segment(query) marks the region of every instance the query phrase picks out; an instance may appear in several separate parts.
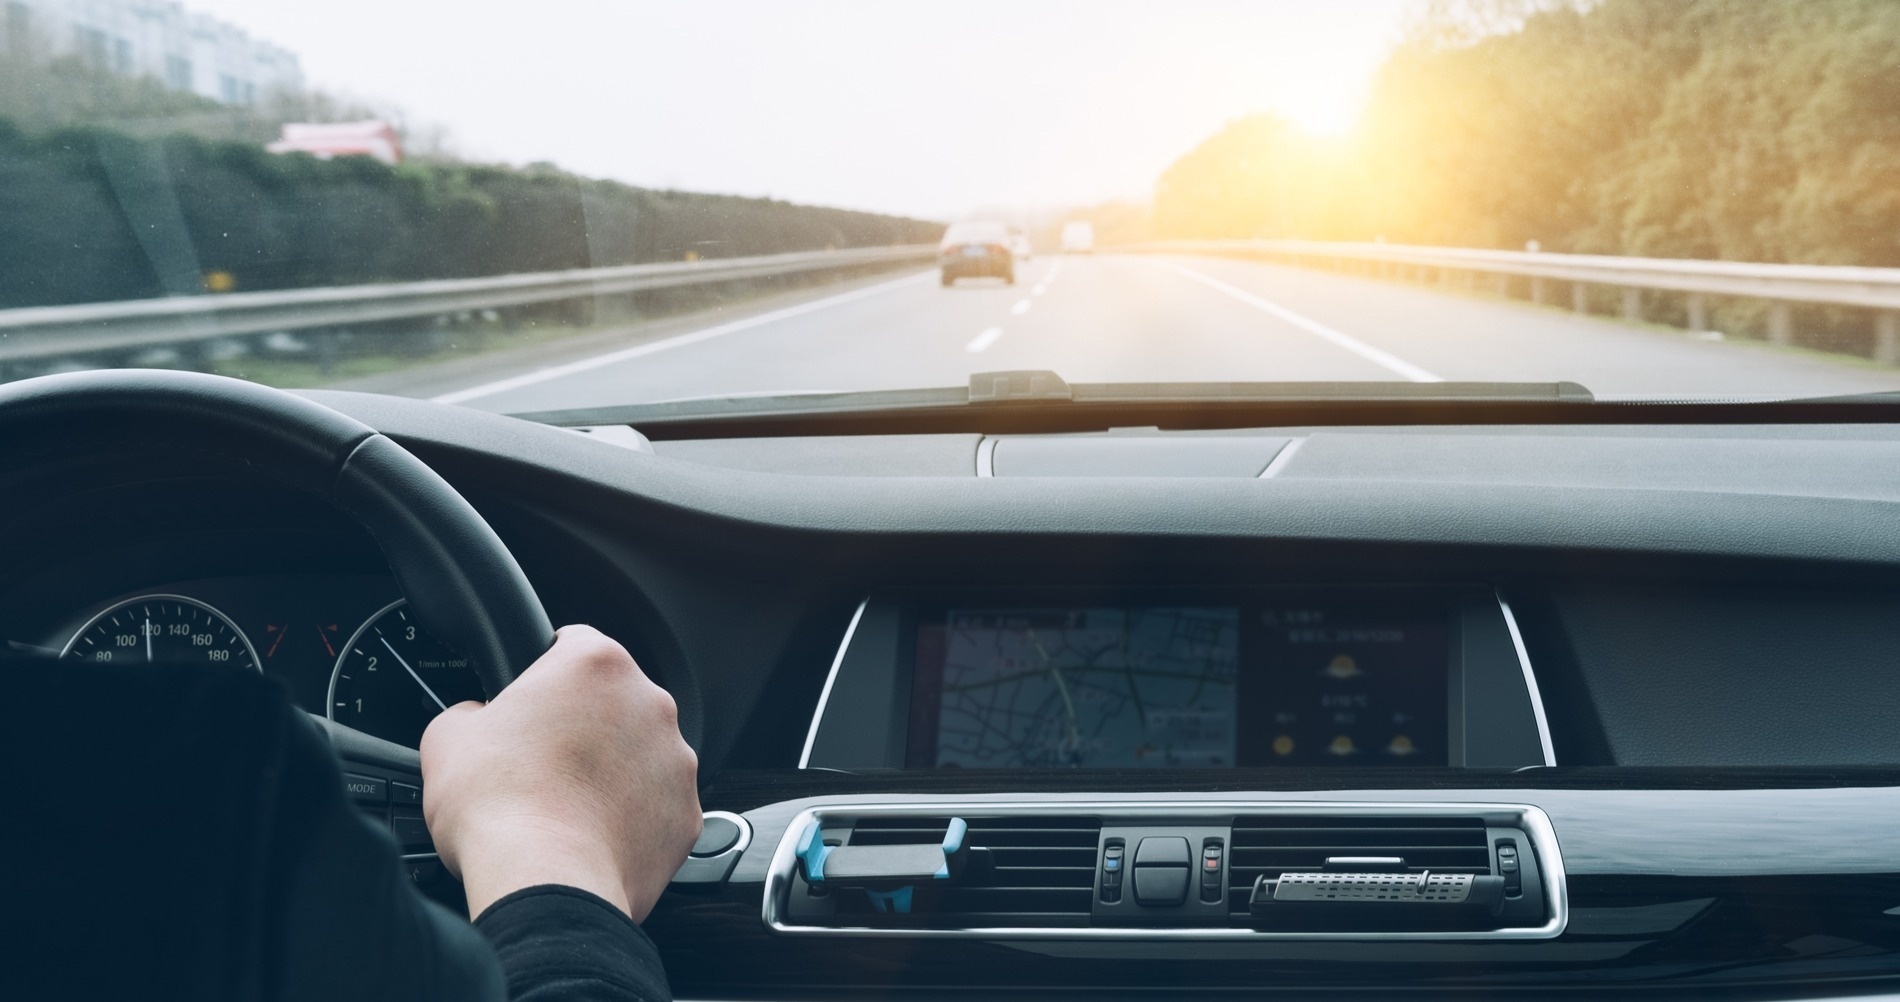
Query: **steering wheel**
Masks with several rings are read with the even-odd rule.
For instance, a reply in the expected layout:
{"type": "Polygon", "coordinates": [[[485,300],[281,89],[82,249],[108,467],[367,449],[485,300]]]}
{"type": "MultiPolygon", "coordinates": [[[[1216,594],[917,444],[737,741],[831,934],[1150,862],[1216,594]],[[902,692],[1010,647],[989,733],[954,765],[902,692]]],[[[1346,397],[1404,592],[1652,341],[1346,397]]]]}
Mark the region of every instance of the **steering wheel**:
{"type": "MultiPolygon", "coordinates": [[[[495,532],[453,487],[401,446],[361,422],[293,394],[226,377],[161,370],[107,370],[43,376],[0,386],[0,449],[0,453],[43,452],[55,455],[147,438],[171,448],[225,459],[313,494],[351,516],[378,542],[412,611],[423,626],[469,660],[491,700],[553,643],[553,628],[529,581],[495,532]]],[[[339,756],[408,774],[420,771],[415,751],[325,721],[339,756]]]]}

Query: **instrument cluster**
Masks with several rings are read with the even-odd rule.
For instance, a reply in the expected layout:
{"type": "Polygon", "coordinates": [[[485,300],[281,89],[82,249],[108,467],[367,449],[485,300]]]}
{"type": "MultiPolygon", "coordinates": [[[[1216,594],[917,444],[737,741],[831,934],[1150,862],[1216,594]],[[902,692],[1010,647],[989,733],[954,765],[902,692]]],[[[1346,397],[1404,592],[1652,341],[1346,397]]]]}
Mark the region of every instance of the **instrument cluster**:
{"type": "Polygon", "coordinates": [[[83,663],[151,663],[157,671],[170,664],[207,663],[257,671],[283,682],[304,709],[385,739],[415,748],[432,716],[459,701],[483,698],[479,682],[469,662],[430,635],[414,618],[388,575],[335,573],[303,574],[279,573],[206,578],[162,583],[127,594],[105,596],[56,618],[30,639],[8,638],[13,645],[83,663]]]}

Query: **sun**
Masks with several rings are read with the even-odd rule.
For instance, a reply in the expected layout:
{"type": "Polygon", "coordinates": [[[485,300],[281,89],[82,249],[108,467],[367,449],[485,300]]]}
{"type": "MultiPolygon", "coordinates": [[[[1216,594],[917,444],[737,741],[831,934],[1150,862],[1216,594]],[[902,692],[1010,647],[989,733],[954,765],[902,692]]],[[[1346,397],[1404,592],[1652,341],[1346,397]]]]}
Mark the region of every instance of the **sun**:
{"type": "Polygon", "coordinates": [[[1356,125],[1359,115],[1358,103],[1342,95],[1314,91],[1281,95],[1274,103],[1274,110],[1312,136],[1324,138],[1339,138],[1348,135],[1356,125]]]}

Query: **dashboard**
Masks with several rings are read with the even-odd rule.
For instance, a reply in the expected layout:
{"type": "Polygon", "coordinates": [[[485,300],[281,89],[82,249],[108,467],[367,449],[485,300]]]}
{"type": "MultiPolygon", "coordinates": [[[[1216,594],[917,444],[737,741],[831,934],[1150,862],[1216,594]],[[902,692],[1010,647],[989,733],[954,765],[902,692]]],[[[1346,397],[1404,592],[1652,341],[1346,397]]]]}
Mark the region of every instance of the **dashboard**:
{"type": "MultiPolygon", "coordinates": [[[[706,834],[647,924],[681,997],[774,998],[969,993],[1028,998],[1052,984],[1141,998],[1259,988],[1587,994],[1607,986],[1736,998],[1839,996],[1900,987],[1900,732],[1890,721],[1900,697],[1900,434],[1890,425],[1280,426],[1207,433],[1130,429],[1104,434],[720,435],[566,429],[389,397],[311,393],[410,447],[468,497],[513,551],[556,622],[590,622],[621,641],[678,702],[682,729],[699,754],[706,834]],[[1310,899],[1350,887],[1417,887],[1407,913],[1310,899]],[[1187,439],[1219,468],[1153,460],[1187,439]]],[[[145,658],[147,643],[255,664],[306,708],[410,744],[435,707],[471,695],[453,652],[430,646],[374,544],[337,512],[199,458],[107,455],[0,473],[0,640],[49,654],[145,658]]]]}

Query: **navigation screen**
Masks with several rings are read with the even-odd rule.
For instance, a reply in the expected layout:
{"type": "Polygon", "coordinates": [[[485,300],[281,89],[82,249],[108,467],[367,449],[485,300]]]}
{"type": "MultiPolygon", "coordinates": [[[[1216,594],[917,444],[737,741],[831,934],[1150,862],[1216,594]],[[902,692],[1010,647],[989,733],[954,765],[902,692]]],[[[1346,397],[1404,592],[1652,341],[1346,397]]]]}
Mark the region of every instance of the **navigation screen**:
{"type": "Polygon", "coordinates": [[[949,610],[941,626],[926,631],[919,644],[931,646],[940,677],[934,765],[980,767],[1093,767],[1224,766],[1233,764],[1236,744],[1235,688],[1239,647],[1237,610],[1213,608],[1088,608],[1035,610],[949,610]]]}
{"type": "Polygon", "coordinates": [[[1205,768],[1276,765],[1447,765],[1447,692],[1448,636],[1443,612],[1265,603],[1245,606],[1149,605],[932,609],[918,615],[908,766],[950,768],[1205,768]]]}

